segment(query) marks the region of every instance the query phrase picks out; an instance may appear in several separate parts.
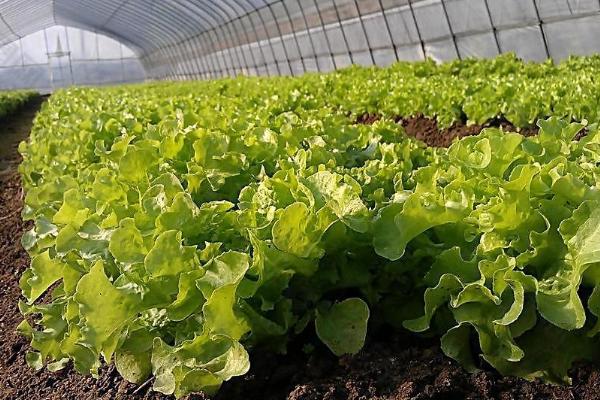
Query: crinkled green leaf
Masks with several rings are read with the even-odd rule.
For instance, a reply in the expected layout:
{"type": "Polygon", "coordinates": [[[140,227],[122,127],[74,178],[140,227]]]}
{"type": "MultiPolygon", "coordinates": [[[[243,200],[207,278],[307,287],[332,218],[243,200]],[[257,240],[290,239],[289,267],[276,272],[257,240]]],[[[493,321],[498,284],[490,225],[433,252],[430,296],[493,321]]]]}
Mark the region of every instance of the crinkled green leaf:
{"type": "Polygon", "coordinates": [[[24,295],[30,305],[34,302],[54,283],[63,277],[64,270],[68,267],[56,260],[51,258],[48,251],[32,258],[31,267],[22,276],[20,282],[20,286],[24,295]]]}
{"type": "Polygon", "coordinates": [[[327,310],[323,312],[317,312],[317,316],[315,322],[316,332],[319,337],[335,355],[340,356],[344,354],[355,354],[363,347],[367,331],[367,325],[370,312],[367,304],[362,300],[358,298],[351,298],[335,304],[327,310]]]}
{"type": "Polygon", "coordinates": [[[323,255],[323,250],[319,246],[322,235],[335,220],[332,216],[325,208],[316,213],[311,212],[306,204],[297,202],[285,208],[279,218],[272,227],[273,242],[279,249],[299,257],[310,258],[318,258],[323,255]]]}
{"type": "Polygon", "coordinates": [[[182,237],[181,232],[175,231],[166,231],[157,237],[153,247],[149,251],[144,260],[144,264],[147,272],[153,278],[165,276],[176,276],[184,272],[189,272],[199,267],[199,261],[197,257],[195,247],[189,246],[182,246],[182,237]]]}
{"type": "Polygon", "coordinates": [[[212,259],[203,267],[205,272],[204,276],[196,280],[196,284],[206,299],[209,299],[214,290],[227,285],[237,285],[241,280],[249,267],[250,260],[247,254],[232,251],[220,255],[212,259]]]}
{"type": "Polygon", "coordinates": [[[204,317],[204,325],[206,333],[225,335],[235,340],[239,340],[249,330],[249,326],[242,313],[237,310],[236,299],[236,293],[237,285],[233,284],[228,284],[215,289],[207,300],[202,309],[204,317]]]}
{"type": "Polygon", "coordinates": [[[321,171],[307,178],[308,185],[315,195],[316,205],[319,207],[326,205],[331,208],[338,218],[352,229],[361,232],[365,232],[369,226],[370,215],[368,210],[360,198],[360,191],[346,183],[342,182],[342,177],[327,171],[321,171]]]}
{"type": "Polygon", "coordinates": [[[79,306],[79,314],[83,322],[82,341],[98,352],[104,349],[106,344],[110,337],[124,329],[128,321],[134,318],[139,311],[138,307],[140,301],[139,297],[123,289],[116,288],[109,280],[105,273],[103,262],[99,261],[92,266],[89,272],[79,280],[74,298],[79,306]]]}
{"type": "Polygon", "coordinates": [[[220,386],[222,382],[246,373],[250,366],[248,354],[240,344],[225,336],[211,336],[201,335],[176,347],[171,347],[158,338],[154,340],[152,351],[152,372],[156,378],[153,386],[154,390],[167,394],[174,394],[178,397],[191,392],[203,391],[209,393],[214,393],[220,386]]]}
{"type": "Polygon", "coordinates": [[[145,245],[141,232],[137,228],[133,219],[128,218],[121,221],[118,228],[113,232],[110,238],[109,249],[111,253],[118,262],[129,263],[143,262],[144,258],[148,252],[145,245]]]}

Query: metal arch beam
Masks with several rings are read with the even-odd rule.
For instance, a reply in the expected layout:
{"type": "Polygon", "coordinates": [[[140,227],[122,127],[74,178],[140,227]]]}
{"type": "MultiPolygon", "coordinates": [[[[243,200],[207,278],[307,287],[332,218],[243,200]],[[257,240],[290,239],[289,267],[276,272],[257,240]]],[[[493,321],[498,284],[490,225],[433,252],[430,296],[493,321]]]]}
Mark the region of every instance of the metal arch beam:
{"type": "MultiPolygon", "coordinates": [[[[138,36],[135,35],[137,31],[134,24],[127,28],[135,34],[125,35],[122,31],[118,31],[110,27],[104,25],[113,18],[114,11],[109,8],[93,14],[93,18],[97,18],[102,17],[104,22],[99,24],[89,20],[88,18],[82,18],[80,10],[63,9],[59,9],[58,15],[59,23],[65,23],[62,21],[67,21],[71,24],[83,25],[88,29],[107,34],[124,43],[130,43],[134,44],[134,47],[141,50],[137,52],[143,52],[147,46],[146,41],[154,38],[150,37],[144,38],[144,40],[139,39],[142,33],[138,36]],[[110,17],[106,17],[105,11],[108,11],[110,17]]],[[[85,2],[80,1],[80,7],[86,7],[85,2]]]]}
{"type": "MultiPolygon", "coordinates": [[[[138,10],[132,11],[127,10],[131,3],[123,7],[122,11],[114,15],[111,21],[116,22],[114,29],[119,30],[123,36],[127,36],[127,30],[135,30],[134,35],[141,33],[137,40],[144,43],[143,47],[145,51],[158,47],[167,46],[173,42],[185,39],[186,33],[182,32],[181,28],[191,26],[189,19],[177,12],[168,12],[174,8],[164,6],[162,2],[154,2],[156,8],[152,11],[140,12],[138,10]],[[138,25],[144,25],[145,29],[138,28],[138,25]]],[[[105,28],[109,28],[108,24],[105,28]]]]}
{"type": "MultiPolygon", "coordinates": [[[[234,69],[258,67],[256,59],[249,60],[247,51],[243,51],[243,45],[250,45],[250,37],[252,29],[256,35],[259,30],[253,26],[249,31],[241,19],[252,13],[264,22],[264,18],[274,18],[274,14],[267,17],[261,11],[273,12],[270,7],[279,0],[222,0],[218,2],[207,0],[189,0],[153,1],[151,7],[145,7],[141,0],[16,0],[0,3],[0,19],[16,39],[57,24],[78,28],[99,33],[125,44],[147,63],[153,59],[150,55],[162,49],[164,54],[184,56],[174,48],[188,40],[187,46],[192,47],[192,38],[202,36],[207,39],[208,50],[219,50],[223,56],[217,61],[230,61],[234,69]],[[221,42],[225,47],[216,46],[215,40],[221,42]],[[165,53],[164,48],[175,47],[165,53]]],[[[268,34],[265,40],[273,48],[272,40],[268,34]]]]}
{"type": "Polygon", "coordinates": [[[222,4],[227,6],[228,10],[217,2],[211,3],[219,9],[225,16],[224,24],[223,22],[220,27],[227,29],[229,36],[227,51],[232,62],[233,62],[233,57],[232,52],[236,57],[237,67],[233,67],[235,75],[246,65],[247,68],[248,62],[242,53],[244,60],[240,59],[239,44],[240,34],[232,23],[237,15],[231,4],[223,0],[222,4]]]}
{"type": "Polygon", "coordinates": [[[32,32],[39,30],[38,26],[46,26],[53,23],[53,18],[50,3],[25,1],[21,0],[10,2],[4,2],[0,7],[0,11],[6,24],[10,27],[13,32],[22,37],[32,32]]]}
{"type": "MultiPolygon", "coordinates": [[[[208,41],[203,40],[205,36],[211,33],[216,33],[215,28],[220,22],[220,16],[215,12],[211,8],[211,12],[206,12],[206,9],[203,9],[201,5],[194,4],[194,15],[199,18],[206,21],[208,27],[212,27],[209,29],[205,29],[202,34],[192,35],[185,40],[178,43],[176,42],[171,44],[170,47],[175,47],[183,45],[186,42],[193,40],[197,41],[202,40],[200,44],[203,49],[208,49],[214,44],[212,40],[208,41]]],[[[212,52],[212,50],[205,51],[207,54],[212,52]]],[[[210,68],[214,70],[214,66],[210,68]]]]}
{"type": "MultiPolygon", "coordinates": [[[[118,36],[129,38],[127,39],[137,44],[139,48],[141,48],[144,53],[146,52],[155,45],[159,47],[164,47],[166,42],[163,42],[163,38],[159,36],[152,32],[138,28],[130,25],[128,34],[124,35],[121,31],[118,36]]],[[[101,31],[110,32],[114,32],[115,28],[111,27],[106,27],[101,31]]],[[[124,25],[126,21],[122,21],[124,25]]]]}
{"type": "Polygon", "coordinates": [[[132,42],[145,53],[181,40],[207,27],[203,26],[198,27],[187,15],[181,4],[177,7],[173,7],[173,3],[167,5],[163,2],[154,2],[152,9],[140,7],[132,10],[138,4],[132,4],[131,0],[95,2],[82,0],[76,1],[77,5],[74,8],[71,1],[67,7],[63,1],[56,0],[57,14],[59,18],[67,19],[90,26],[90,28],[99,32],[109,31],[114,35],[119,36],[124,41],[132,42]],[[84,17],[83,9],[96,11],[95,14],[103,17],[100,23],[96,23],[84,17]],[[105,7],[111,4],[115,7],[105,7]]]}
{"type": "MultiPolygon", "coordinates": [[[[18,0],[0,4],[0,13],[7,24],[17,37],[23,37],[58,24],[99,33],[118,41],[128,46],[137,54],[143,53],[143,47],[139,42],[135,42],[124,36],[118,33],[107,30],[101,30],[90,24],[80,18],[71,18],[67,15],[63,16],[58,11],[57,16],[57,20],[54,19],[54,6],[58,3],[47,1],[18,0]],[[42,17],[47,14],[47,18],[42,17]]],[[[4,41],[0,40],[1,44],[8,44],[14,40],[4,41]]]]}
{"type": "MultiPolygon", "coordinates": [[[[185,6],[195,6],[195,9],[201,11],[194,14],[199,17],[203,12],[209,15],[212,20],[212,23],[202,29],[192,29],[191,31],[187,32],[185,37],[179,39],[179,41],[183,41],[189,39],[190,36],[196,36],[207,32],[207,31],[216,29],[220,26],[238,18],[254,10],[251,1],[246,0],[244,4],[248,4],[251,11],[249,11],[241,5],[243,1],[237,0],[223,0],[219,2],[200,0],[192,0],[185,6]]],[[[189,22],[189,19],[185,18],[180,22],[185,23],[189,22]]],[[[228,31],[233,35],[232,27],[227,27],[228,31]]],[[[197,28],[196,24],[191,27],[197,28]]]]}
{"type": "MultiPolygon", "coordinates": [[[[188,58],[187,63],[193,65],[192,67],[185,71],[185,73],[191,76],[195,76],[201,69],[200,65],[198,63],[199,58],[197,52],[197,46],[192,45],[192,41],[196,36],[188,36],[185,40],[180,43],[177,47],[185,47],[184,54],[190,54],[193,56],[188,58]]],[[[212,14],[208,14],[199,12],[194,14],[197,18],[201,20],[203,24],[207,26],[211,26],[217,21],[210,21],[210,19],[214,18],[212,14]]]]}
{"type": "MultiPolygon", "coordinates": [[[[216,22],[213,27],[198,34],[193,38],[198,38],[204,36],[217,35],[217,41],[228,42],[227,47],[221,50],[222,54],[226,51],[229,55],[229,59],[233,62],[232,52],[237,60],[237,67],[230,68],[235,71],[244,67],[249,68],[249,63],[244,53],[240,48],[243,44],[241,39],[245,39],[245,43],[250,43],[247,32],[241,23],[243,38],[236,26],[234,22],[239,22],[240,18],[247,15],[241,6],[239,1],[224,1],[220,4],[226,4],[232,13],[228,12],[225,7],[217,6],[217,9],[211,8],[214,12],[213,17],[216,22]],[[224,34],[221,40],[218,35],[219,28],[222,30],[226,28],[228,32],[228,36],[224,34]],[[238,5],[238,10],[234,9],[234,5],[238,5]]],[[[208,47],[208,55],[215,59],[214,54],[217,50],[214,45],[215,41],[211,40],[208,47]]],[[[252,53],[253,63],[253,68],[256,68],[256,61],[252,53]]],[[[203,2],[204,6],[211,4],[215,7],[216,3],[212,2],[208,3],[203,2]]],[[[254,26],[253,28],[256,35],[256,30],[254,26]]],[[[223,71],[220,68],[219,72],[223,71]]]]}
{"type": "Polygon", "coordinates": [[[19,39],[23,36],[21,36],[15,32],[11,26],[4,18],[1,12],[0,15],[0,21],[2,21],[13,35],[18,39],[19,39]]]}
{"type": "MultiPolygon", "coordinates": [[[[68,27],[75,28],[87,31],[96,33],[110,38],[128,47],[140,58],[143,53],[144,55],[144,50],[140,47],[138,43],[133,42],[126,38],[109,30],[100,30],[94,29],[88,25],[75,21],[63,19],[60,19],[59,25],[63,25],[68,27]]],[[[55,25],[49,25],[41,29],[48,28],[55,25]]]]}
{"type": "MultiPolygon", "coordinates": [[[[178,29],[173,29],[174,34],[170,35],[177,40],[186,39],[190,36],[198,32],[199,25],[197,25],[197,21],[189,19],[189,13],[187,9],[188,4],[182,4],[176,1],[168,5],[163,1],[157,1],[156,4],[160,4],[160,16],[165,18],[160,18],[161,22],[166,22],[166,27],[171,29],[173,26],[167,18],[172,18],[176,23],[178,28],[185,27],[185,31],[178,29]]],[[[168,34],[168,29],[163,30],[168,34]]],[[[206,29],[206,27],[201,27],[202,29],[206,29]]]]}
{"type": "MultiPolygon", "coordinates": [[[[232,13],[225,11],[228,17],[226,22],[222,26],[228,30],[229,34],[229,46],[228,50],[231,60],[235,55],[237,65],[234,69],[235,75],[237,75],[248,69],[249,63],[245,53],[241,49],[241,44],[245,41],[242,39],[247,38],[247,35],[242,36],[234,22],[238,13],[231,7],[229,7],[232,13]]],[[[226,5],[230,3],[222,3],[226,5]]]]}
{"type": "MultiPolygon", "coordinates": [[[[228,23],[234,18],[233,14],[231,14],[217,2],[209,1],[203,1],[201,6],[196,7],[202,11],[209,11],[214,20],[219,22],[212,26],[210,30],[214,31],[218,38],[219,27],[222,31],[226,27],[228,31],[228,35],[226,35],[224,31],[221,35],[220,41],[227,42],[227,49],[221,49],[222,54],[224,54],[225,50],[228,52],[229,58],[232,64],[234,62],[231,50],[233,46],[232,38],[236,37],[228,23]]],[[[238,67],[241,67],[242,63],[236,52],[238,67]]],[[[230,68],[235,72],[235,68],[230,68]]]]}
{"type": "MultiPolygon", "coordinates": [[[[8,25],[14,32],[17,36],[22,37],[49,27],[56,25],[57,23],[90,31],[96,31],[96,29],[83,21],[77,20],[75,21],[67,18],[63,21],[55,21],[52,10],[52,6],[55,2],[44,1],[18,0],[0,4],[0,12],[8,25]],[[40,17],[47,14],[47,18],[40,17]]],[[[115,33],[102,31],[100,33],[112,38],[132,48],[137,53],[141,52],[140,46],[115,33]]]]}
{"type": "MultiPolygon", "coordinates": [[[[258,73],[259,68],[262,66],[265,70],[268,75],[270,75],[268,70],[266,60],[266,56],[263,47],[260,43],[257,26],[251,16],[252,13],[256,11],[252,4],[250,0],[234,0],[233,2],[239,5],[243,2],[243,3],[248,5],[249,10],[244,13],[239,15],[235,19],[239,21],[245,32],[246,44],[249,48],[253,59],[253,66],[254,70],[258,73]],[[258,63],[254,54],[251,48],[251,44],[256,44],[259,50],[260,55],[262,59],[262,63],[258,63]],[[251,41],[248,35],[248,31],[244,23],[244,18],[249,23],[254,35],[255,40],[251,41]]],[[[245,7],[240,7],[243,9],[245,7]]]]}
{"type": "MultiPolygon", "coordinates": [[[[234,23],[244,17],[256,12],[262,20],[262,15],[259,14],[260,9],[268,7],[275,0],[269,1],[265,1],[261,4],[254,4],[249,0],[224,0],[219,3],[208,1],[196,0],[190,3],[194,4],[199,1],[205,7],[202,11],[206,12],[208,6],[214,19],[214,23],[212,27],[203,31],[199,31],[194,37],[204,35],[210,36],[215,35],[217,41],[228,42],[228,47],[224,50],[228,52],[230,60],[233,61],[232,51],[237,59],[238,66],[242,65],[242,58],[244,58],[243,65],[248,66],[249,63],[242,50],[236,49],[242,45],[241,41],[245,39],[245,44],[250,44],[250,42],[247,31],[243,29],[243,36],[235,27],[234,23]],[[229,35],[221,35],[224,37],[219,37],[219,26],[222,30],[227,29],[229,35]],[[231,13],[226,10],[225,6],[230,9],[231,13]],[[240,58],[240,51],[242,55],[240,58]],[[247,6],[246,8],[242,4],[247,6]]],[[[215,52],[214,40],[210,40],[209,53],[215,52]]],[[[253,63],[253,68],[257,68],[257,63],[252,53],[253,63]]],[[[257,30],[251,20],[254,32],[258,38],[257,30]]],[[[265,59],[262,46],[258,47],[265,59]]],[[[219,73],[223,71],[223,67],[220,67],[219,73]]],[[[268,43],[272,46],[270,37],[268,43]]],[[[219,59],[217,61],[220,65],[219,59]]]]}
{"type": "Polygon", "coordinates": [[[129,0],[124,0],[119,4],[115,8],[109,15],[106,19],[101,25],[101,29],[106,26],[119,10],[129,2],[129,0]]]}

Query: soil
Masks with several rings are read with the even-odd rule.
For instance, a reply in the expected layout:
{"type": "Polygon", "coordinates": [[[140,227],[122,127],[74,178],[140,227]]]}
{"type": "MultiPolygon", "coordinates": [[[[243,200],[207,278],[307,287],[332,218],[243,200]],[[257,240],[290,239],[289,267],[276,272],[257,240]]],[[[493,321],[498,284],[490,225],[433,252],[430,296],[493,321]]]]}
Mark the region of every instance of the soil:
{"type": "MultiPolygon", "coordinates": [[[[420,114],[410,117],[397,117],[393,119],[403,126],[407,135],[415,138],[433,147],[449,147],[455,139],[470,136],[478,135],[484,128],[493,127],[501,128],[504,132],[518,132],[525,136],[529,136],[536,135],[540,129],[536,126],[532,126],[519,129],[503,118],[499,118],[493,119],[482,125],[478,124],[474,124],[468,125],[463,122],[457,122],[446,128],[440,129],[436,120],[420,114]]],[[[365,114],[358,117],[356,122],[360,124],[372,124],[382,118],[379,114],[365,114]]]]}
{"type": "MultiPolygon", "coordinates": [[[[246,376],[226,382],[214,400],[326,400],[491,399],[576,399],[585,400],[600,399],[600,368],[587,364],[579,365],[572,369],[573,384],[567,387],[556,386],[509,377],[502,377],[493,371],[485,370],[472,375],[443,355],[436,340],[418,338],[407,333],[397,333],[392,336],[371,337],[363,350],[357,356],[337,358],[312,339],[306,338],[291,344],[288,355],[277,355],[256,349],[251,353],[252,369],[246,376]],[[312,341],[314,351],[307,355],[300,345],[307,340],[312,341]]],[[[19,276],[29,263],[29,258],[20,245],[20,237],[30,226],[19,218],[24,199],[17,168],[20,158],[16,150],[18,141],[27,137],[33,118],[43,99],[39,98],[29,103],[20,113],[5,121],[0,122],[0,162],[2,169],[0,173],[0,399],[26,399],[30,400],[61,399],[98,399],[165,400],[171,397],[150,391],[151,381],[139,386],[125,382],[111,365],[103,367],[99,379],[79,375],[69,367],[53,374],[45,370],[35,372],[27,366],[24,358],[29,346],[26,339],[15,333],[15,327],[22,320],[16,305],[21,294],[18,285],[19,276]]],[[[400,121],[410,131],[438,128],[424,117],[400,121]]],[[[464,129],[448,130],[448,135],[460,137],[477,131],[464,129]]],[[[201,394],[188,396],[188,400],[209,399],[201,394]]]]}

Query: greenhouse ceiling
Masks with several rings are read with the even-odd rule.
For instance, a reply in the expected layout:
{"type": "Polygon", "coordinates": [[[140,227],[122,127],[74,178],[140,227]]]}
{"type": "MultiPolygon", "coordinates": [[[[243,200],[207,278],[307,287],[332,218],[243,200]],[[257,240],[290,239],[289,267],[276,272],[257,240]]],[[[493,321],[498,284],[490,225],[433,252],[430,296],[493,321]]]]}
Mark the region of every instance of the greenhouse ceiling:
{"type": "Polygon", "coordinates": [[[54,25],[67,25],[98,32],[123,42],[139,53],[145,53],[168,44],[179,41],[212,28],[218,25],[271,3],[271,0],[198,0],[194,1],[176,0],[10,0],[0,0],[0,45],[11,42],[29,34],[54,25]]]}
{"type": "MultiPolygon", "coordinates": [[[[70,48],[69,38],[78,37],[67,30],[77,28],[91,33],[81,42],[86,54],[103,53],[102,43],[93,43],[93,37],[106,36],[119,42],[134,53],[140,66],[131,70],[144,70],[136,79],[203,79],[241,75],[298,75],[308,72],[325,72],[343,68],[353,64],[386,66],[397,61],[414,61],[429,58],[438,62],[456,59],[493,57],[501,53],[512,52],[521,59],[530,61],[561,60],[574,54],[585,55],[600,52],[600,2],[596,0],[53,0],[0,0],[0,67],[9,82],[17,82],[14,59],[19,61],[23,76],[32,74],[25,55],[33,42],[28,36],[56,26],[63,27],[63,44],[70,48]]],[[[57,39],[41,33],[36,36],[50,54],[57,39]]],[[[40,57],[35,68],[42,68],[44,57],[40,57]]],[[[116,61],[124,60],[123,55],[119,54],[116,61]]]]}

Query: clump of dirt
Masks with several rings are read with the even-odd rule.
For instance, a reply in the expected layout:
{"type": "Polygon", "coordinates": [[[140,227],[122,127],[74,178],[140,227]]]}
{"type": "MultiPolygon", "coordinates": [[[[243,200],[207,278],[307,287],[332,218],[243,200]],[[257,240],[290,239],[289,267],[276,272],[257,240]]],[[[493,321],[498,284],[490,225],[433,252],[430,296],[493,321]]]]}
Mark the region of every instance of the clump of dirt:
{"type": "MultiPolygon", "coordinates": [[[[517,132],[525,136],[529,136],[536,135],[540,129],[536,126],[532,126],[519,129],[505,119],[501,118],[493,119],[482,125],[478,124],[474,124],[468,125],[462,122],[456,122],[447,128],[440,128],[436,119],[427,117],[422,114],[418,114],[410,117],[395,117],[394,120],[404,128],[407,135],[415,138],[423,142],[432,147],[448,147],[457,139],[468,136],[474,136],[480,134],[483,129],[491,127],[501,128],[504,132],[517,132]]],[[[372,124],[381,119],[381,115],[368,113],[359,116],[355,121],[359,124],[372,124]]]]}
{"type": "Polygon", "coordinates": [[[348,400],[371,399],[375,400],[468,399],[477,400],[508,399],[572,399],[591,400],[600,398],[600,371],[589,365],[579,365],[572,370],[573,386],[560,386],[545,384],[539,381],[529,382],[519,378],[503,377],[492,371],[482,371],[472,374],[467,372],[456,363],[443,355],[437,344],[428,346],[420,345],[409,346],[401,340],[392,339],[373,343],[355,357],[341,358],[338,364],[324,376],[309,380],[302,384],[297,384],[287,397],[291,400],[348,400]]]}
{"type": "Polygon", "coordinates": [[[361,124],[370,125],[383,118],[379,114],[374,114],[366,113],[361,115],[357,118],[356,123],[361,124]]]}
{"type": "Polygon", "coordinates": [[[484,127],[480,125],[467,125],[460,123],[455,123],[449,128],[440,129],[436,120],[420,115],[408,118],[401,118],[398,122],[404,127],[406,134],[424,142],[429,146],[436,147],[448,147],[457,138],[478,135],[484,127]]]}

